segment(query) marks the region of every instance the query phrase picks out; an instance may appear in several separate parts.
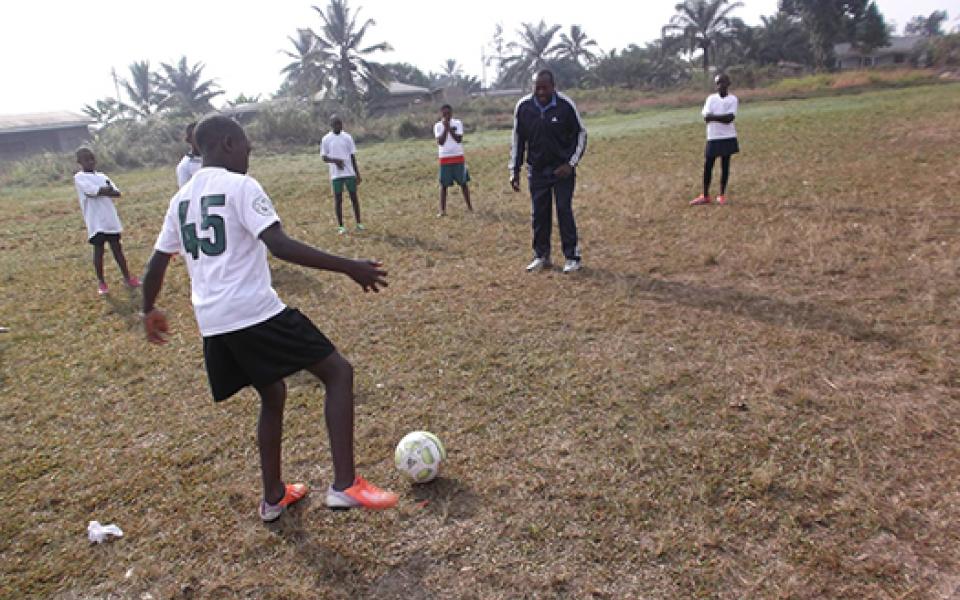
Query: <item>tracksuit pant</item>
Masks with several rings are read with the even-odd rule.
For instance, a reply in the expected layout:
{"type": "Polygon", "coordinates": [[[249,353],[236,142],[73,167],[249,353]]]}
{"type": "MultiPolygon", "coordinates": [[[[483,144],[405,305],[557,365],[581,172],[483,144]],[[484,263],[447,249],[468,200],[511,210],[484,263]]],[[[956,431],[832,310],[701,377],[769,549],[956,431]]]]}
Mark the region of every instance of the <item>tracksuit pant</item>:
{"type": "Polygon", "coordinates": [[[558,225],[563,253],[567,260],[580,260],[577,230],[572,205],[576,179],[575,172],[565,179],[559,178],[553,174],[554,168],[530,170],[528,181],[532,202],[533,254],[537,257],[549,260],[551,251],[552,210],[555,199],[558,225]]]}

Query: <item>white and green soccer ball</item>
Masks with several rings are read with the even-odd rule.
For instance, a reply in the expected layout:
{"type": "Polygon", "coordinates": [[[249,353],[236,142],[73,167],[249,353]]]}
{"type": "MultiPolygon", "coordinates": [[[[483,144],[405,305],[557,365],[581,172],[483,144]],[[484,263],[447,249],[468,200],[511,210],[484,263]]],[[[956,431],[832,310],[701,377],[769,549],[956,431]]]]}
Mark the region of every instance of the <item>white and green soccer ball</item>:
{"type": "Polygon", "coordinates": [[[442,462],[446,457],[445,449],[438,436],[426,431],[415,431],[409,433],[402,438],[395,449],[395,464],[399,471],[415,483],[423,483],[431,481],[439,474],[442,462]]]}

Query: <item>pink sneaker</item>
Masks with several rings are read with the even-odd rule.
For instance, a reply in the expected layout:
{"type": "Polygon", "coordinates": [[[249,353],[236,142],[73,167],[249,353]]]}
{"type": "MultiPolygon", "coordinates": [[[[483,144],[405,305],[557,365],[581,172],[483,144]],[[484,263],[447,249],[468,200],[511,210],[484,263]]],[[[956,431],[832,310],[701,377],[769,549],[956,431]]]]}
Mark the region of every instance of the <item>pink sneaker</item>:
{"type": "Polygon", "coordinates": [[[690,206],[697,206],[711,204],[712,200],[710,196],[702,194],[696,198],[689,203],[690,206]]]}
{"type": "Polygon", "coordinates": [[[716,199],[717,204],[720,205],[726,205],[728,201],[728,199],[726,195],[718,195],[716,199]]]}
{"type": "Polygon", "coordinates": [[[126,284],[131,288],[137,288],[141,286],[141,283],[139,279],[135,276],[131,276],[128,280],[127,278],[126,284]]]}
{"type": "Polygon", "coordinates": [[[109,290],[107,284],[103,282],[99,282],[101,283],[98,283],[98,295],[103,296],[108,294],[109,290]]]}

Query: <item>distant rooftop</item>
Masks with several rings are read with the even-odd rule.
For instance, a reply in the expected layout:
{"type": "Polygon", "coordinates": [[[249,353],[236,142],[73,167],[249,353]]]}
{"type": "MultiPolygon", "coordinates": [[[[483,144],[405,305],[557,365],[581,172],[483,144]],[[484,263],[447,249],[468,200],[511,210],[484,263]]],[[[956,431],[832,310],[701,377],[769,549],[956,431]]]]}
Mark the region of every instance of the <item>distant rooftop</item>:
{"type": "MultiPolygon", "coordinates": [[[[888,45],[874,49],[869,53],[876,54],[910,53],[922,40],[927,39],[922,36],[890,36],[888,45]]],[[[853,55],[861,55],[862,53],[858,48],[849,43],[842,43],[834,45],[834,52],[839,57],[853,55]]]]}
{"type": "Polygon", "coordinates": [[[394,95],[419,94],[429,94],[430,90],[426,88],[409,84],[394,81],[389,83],[387,87],[389,94],[394,95]]]}
{"type": "Polygon", "coordinates": [[[13,115],[0,115],[0,133],[9,133],[25,131],[32,131],[69,128],[90,125],[93,120],[84,115],[67,111],[58,111],[56,112],[32,113],[13,115]]]}

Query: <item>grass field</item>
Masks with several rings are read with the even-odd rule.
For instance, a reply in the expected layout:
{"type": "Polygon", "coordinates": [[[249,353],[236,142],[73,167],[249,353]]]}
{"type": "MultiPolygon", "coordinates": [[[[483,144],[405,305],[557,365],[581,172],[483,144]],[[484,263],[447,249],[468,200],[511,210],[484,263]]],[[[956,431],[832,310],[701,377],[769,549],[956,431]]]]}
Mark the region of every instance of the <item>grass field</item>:
{"type": "MultiPolygon", "coordinates": [[[[347,279],[274,262],[274,284],[282,298],[311,316],[357,367],[357,458],[361,473],[402,493],[401,508],[381,513],[329,513],[318,494],[269,528],[254,513],[261,486],[254,435],[257,399],[251,390],[220,406],[209,399],[185,270],[175,262],[161,300],[175,329],[168,347],[148,347],[137,322],[138,297],[123,292],[115,265],[107,261],[112,296],[98,299],[74,191],[62,185],[0,192],[0,323],[12,330],[0,336],[0,478],[0,598],[890,598],[956,598],[960,590],[960,354],[958,157],[960,84],[797,101],[744,104],[739,121],[742,153],[733,160],[732,207],[687,208],[700,176],[703,129],[695,109],[654,111],[587,121],[591,135],[575,201],[586,267],[577,275],[523,273],[529,254],[529,197],[508,190],[504,131],[467,138],[477,214],[465,215],[458,193],[451,193],[451,217],[435,219],[435,148],[428,142],[361,147],[367,234],[336,237],[324,169],[316,156],[253,158],[251,171],[272,195],[289,233],[333,252],[385,260],[392,284],[385,293],[365,295],[347,279]],[[392,466],[393,445],[408,431],[422,427],[438,433],[450,451],[443,479],[417,488],[403,483],[392,466]],[[98,547],[87,544],[84,527],[91,519],[120,524],[126,537],[98,547]]],[[[306,375],[289,379],[284,474],[323,489],[331,479],[320,387],[306,375]]],[[[145,263],[175,182],[171,168],[117,174],[126,248],[132,266],[145,263]]]]}

